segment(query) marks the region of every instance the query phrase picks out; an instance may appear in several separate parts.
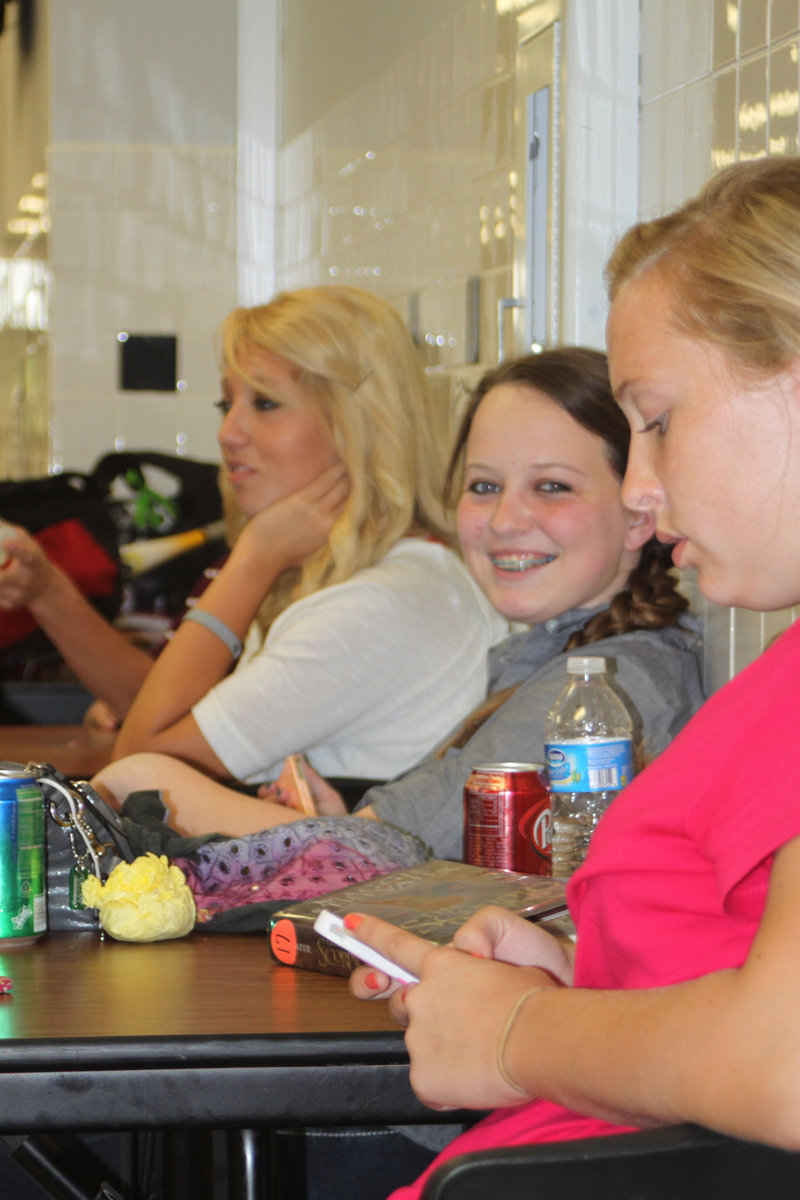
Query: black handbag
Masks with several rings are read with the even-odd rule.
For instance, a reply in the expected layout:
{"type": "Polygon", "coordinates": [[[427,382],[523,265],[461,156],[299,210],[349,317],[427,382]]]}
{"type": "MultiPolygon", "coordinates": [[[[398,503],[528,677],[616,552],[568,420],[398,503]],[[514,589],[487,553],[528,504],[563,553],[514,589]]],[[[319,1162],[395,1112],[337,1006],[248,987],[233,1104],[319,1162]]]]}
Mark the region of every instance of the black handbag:
{"type": "Polygon", "coordinates": [[[97,910],[83,907],[80,892],[82,880],[92,873],[104,881],[118,861],[132,861],[134,857],[119,816],[111,810],[87,781],[73,781],[49,764],[0,762],[0,776],[30,775],[34,778],[43,792],[45,809],[45,841],[47,884],[47,910],[48,928],[52,930],[96,930],[100,929],[97,910]]]}

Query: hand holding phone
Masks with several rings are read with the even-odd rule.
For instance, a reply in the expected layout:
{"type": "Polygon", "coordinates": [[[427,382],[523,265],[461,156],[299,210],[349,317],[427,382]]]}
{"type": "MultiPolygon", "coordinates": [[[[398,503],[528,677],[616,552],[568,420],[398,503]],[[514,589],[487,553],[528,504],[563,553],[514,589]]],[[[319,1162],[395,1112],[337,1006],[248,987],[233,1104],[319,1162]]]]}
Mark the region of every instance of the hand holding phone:
{"type": "Polygon", "coordinates": [[[303,768],[303,756],[299,754],[291,754],[287,758],[277,779],[276,784],[287,798],[289,806],[309,816],[317,816],[317,810],[303,768]]]}
{"type": "Polygon", "coordinates": [[[341,917],[324,908],[317,917],[314,923],[315,930],[363,962],[382,971],[393,979],[403,983],[418,983],[419,978],[352,935],[345,927],[341,917]]]}

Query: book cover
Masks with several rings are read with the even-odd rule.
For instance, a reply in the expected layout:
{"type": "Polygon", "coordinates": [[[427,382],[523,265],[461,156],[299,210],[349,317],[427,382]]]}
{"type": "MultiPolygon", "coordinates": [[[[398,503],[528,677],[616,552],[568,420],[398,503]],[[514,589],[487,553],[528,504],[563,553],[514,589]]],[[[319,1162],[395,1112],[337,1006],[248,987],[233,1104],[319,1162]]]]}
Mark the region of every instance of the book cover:
{"type": "Polygon", "coordinates": [[[347,976],[359,965],[354,957],[317,933],[312,925],[322,907],[342,915],[352,911],[367,912],[409,930],[426,939],[443,944],[451,940],[456,930],[477,910],[489,904],[499,905],[535,921],[566,910],[565,881],[547,877],[473,866],[461,862],[432,859],[325,895],[286,906],[270,916],[269,941],[273,956],[283,964],[347,976]]]}

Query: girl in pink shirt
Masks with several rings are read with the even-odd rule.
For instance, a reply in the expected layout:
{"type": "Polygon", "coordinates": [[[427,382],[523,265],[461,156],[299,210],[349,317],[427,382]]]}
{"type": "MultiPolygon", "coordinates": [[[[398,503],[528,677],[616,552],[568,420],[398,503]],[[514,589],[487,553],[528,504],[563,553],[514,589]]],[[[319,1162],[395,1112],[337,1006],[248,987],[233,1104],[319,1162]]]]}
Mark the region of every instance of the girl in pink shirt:
{"type": "MultiPolygon", "coordinates": [[[[355,934],[419,976],[419,985],[394,990],[386,975],[366,967],[354,973],[350,987],[362,999],[390,994],[390,1010],[406,1030],[413,1087],[429,1107],[497,1110],[449,1146],[442,1157],[484,1147],[566,1139],[690,1120],[732,1135],[800,1150],[800,806],[796,799],[800,766],[795,709],[800,665],[800,630],[793,626],[762,656],[713,697],[668,748],[612,805],[594,836],[586,863],[571,879],[567,895],[578,932],[575,958],[544,931],[500,910],[484,910],[463,927],[451,948],[438,948],[373,918],[353,913],[348,921],[355,934]]],[[[800,601],[800,159],[774,158],[734,165],[716,175],[697,198],[670,215],[637,226],[621,238],[607,269],[611,300],[608,345],[613,388],[633,430],[622,499],[633,512],[651,515],[678,568],[694,568],[702,594],[716,604],[780,611],[800,601]]],[[[407,1200],[419,1195],[420,1182],[394,1194],[407,1200]]]]}

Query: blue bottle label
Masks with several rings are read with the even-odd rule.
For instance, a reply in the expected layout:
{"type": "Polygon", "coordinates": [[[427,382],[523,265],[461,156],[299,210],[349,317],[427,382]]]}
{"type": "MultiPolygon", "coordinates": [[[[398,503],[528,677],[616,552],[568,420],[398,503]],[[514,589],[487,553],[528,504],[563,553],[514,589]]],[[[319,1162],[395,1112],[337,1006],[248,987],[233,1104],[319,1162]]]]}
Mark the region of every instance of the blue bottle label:
{"type": "Polygon", "coordinates": [[[598,738],[590,740],[565,741],[545,744],[545,755],[551,790],[557,792],[585,792],[615,790],[623,788],[633,778],[633,762],[632,745],[630,739],[598,738]]]}

